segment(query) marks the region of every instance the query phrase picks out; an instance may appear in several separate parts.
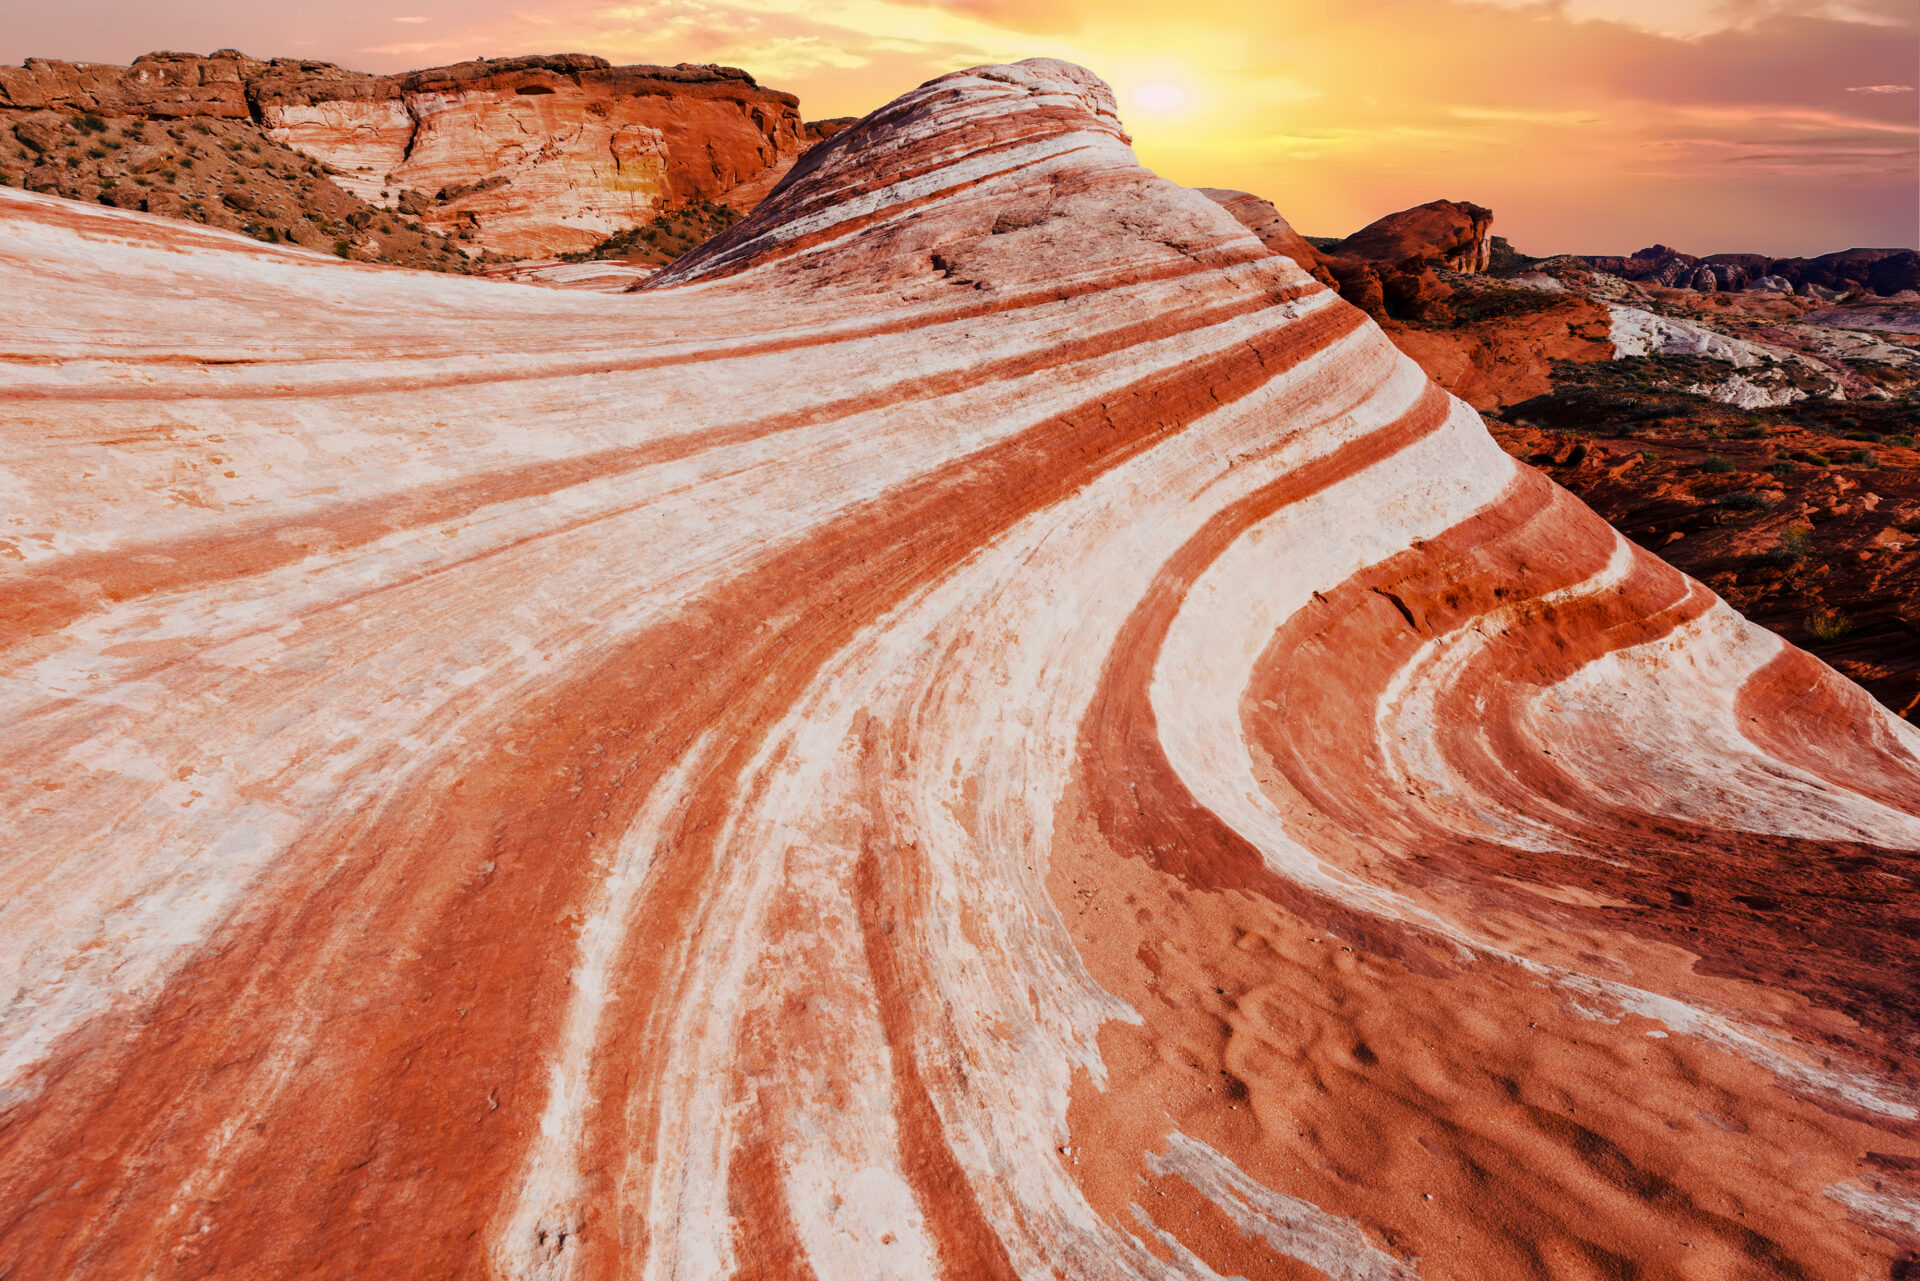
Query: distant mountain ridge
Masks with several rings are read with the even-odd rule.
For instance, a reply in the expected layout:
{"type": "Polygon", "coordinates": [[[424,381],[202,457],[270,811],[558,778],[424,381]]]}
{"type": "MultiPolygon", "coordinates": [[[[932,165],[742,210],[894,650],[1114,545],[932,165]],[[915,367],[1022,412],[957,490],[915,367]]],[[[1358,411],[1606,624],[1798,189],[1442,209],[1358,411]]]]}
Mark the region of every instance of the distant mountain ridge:
{"type": "Polygon", "coordinates": [[[1853,248],[1812,257],[1773,257],[1749,253],[1718,253],[1699,258],[1658,243],[1627,257],[1585,255],[1585,260],[1599,270],[1624,279],[1701,292],[1736,291],[1758,288],[1816,296],[1815,290],[1837,295],[1863,289],[1885,297],[1920,288],[1920,252],[1906,248],[1853,248]]]}

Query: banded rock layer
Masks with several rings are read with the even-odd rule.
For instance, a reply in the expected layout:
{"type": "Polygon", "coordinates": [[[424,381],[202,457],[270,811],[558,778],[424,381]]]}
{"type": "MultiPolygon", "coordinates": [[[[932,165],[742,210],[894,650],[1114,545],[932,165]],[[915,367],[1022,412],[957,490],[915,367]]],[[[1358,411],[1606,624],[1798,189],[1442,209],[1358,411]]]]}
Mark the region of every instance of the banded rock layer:
{"type": "Polygon", "coordinates": [[[755,214],[628,295],[606,297],[367,269],[145,216],[0,191],[0,267],[20,320],[8,336],[0,872],[0,1273],[15,1276],[1439,1278],[1885,1276],[1916,1221],[1914,925],[1920,738],[1832,672],[1752,626],[1504,453],[1371,324],[1209,201],[1138,167],[1101,81],[1039,60],[943,76],[811,151],[755,214]]]}

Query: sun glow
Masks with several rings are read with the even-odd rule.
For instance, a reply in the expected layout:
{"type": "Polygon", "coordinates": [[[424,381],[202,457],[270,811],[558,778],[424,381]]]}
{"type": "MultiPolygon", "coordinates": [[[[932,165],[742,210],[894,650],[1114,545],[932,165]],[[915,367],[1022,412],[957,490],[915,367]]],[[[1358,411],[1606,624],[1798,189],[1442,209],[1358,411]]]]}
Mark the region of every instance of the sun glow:
{"type": "Polygon", "coordinates": [[[1155,80],[1138,85],[1128,97],[1128,105],[1139,111],[1154,114],[1166,114],[1183,110],[1191,103],[1191,93],[1182,85],[1166,80],[1155,80]]]}

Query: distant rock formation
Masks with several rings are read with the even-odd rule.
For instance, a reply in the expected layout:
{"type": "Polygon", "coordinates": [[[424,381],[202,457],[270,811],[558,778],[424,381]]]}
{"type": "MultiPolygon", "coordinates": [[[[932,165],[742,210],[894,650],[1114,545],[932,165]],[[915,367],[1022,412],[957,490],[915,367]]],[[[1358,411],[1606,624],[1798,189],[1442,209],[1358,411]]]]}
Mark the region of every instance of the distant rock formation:
{"type": "Polygon", "coordinates": [[[1920,252],[1904,248],[1856,248],[1813,257],[1772,258],[1751,253],[1727,253],[1696,257],[1659,243],[1627,256],[1587,256],[1585,260],[1595,268],[1630,281],[1704,292],[1762,290],[1786,290],[1828,299],[1859,291],[1885,296],[1920,288],[1920,252]]]}
{"type": "Polygon", "coordinates": [[[528,257],[590,248],[612,233],[646,222],[663,208],[709,199],[744,210],[758,202],[806,148],[847,122],[802,122],[795,96],[759,86],[748,72],[720,66],[613,66],[602,58],[576,54],[476,61],[380,77],[310,60],[253,58],[225,49],[211,55],[151,53],[124,67],[33,59],[20,68],[0,68],[0,117],[33,112],[90,112],[155,120],[203,118],[253,123],[273,139],[325,164],[341,187],[370,204],[482,249],[528,257]]]}

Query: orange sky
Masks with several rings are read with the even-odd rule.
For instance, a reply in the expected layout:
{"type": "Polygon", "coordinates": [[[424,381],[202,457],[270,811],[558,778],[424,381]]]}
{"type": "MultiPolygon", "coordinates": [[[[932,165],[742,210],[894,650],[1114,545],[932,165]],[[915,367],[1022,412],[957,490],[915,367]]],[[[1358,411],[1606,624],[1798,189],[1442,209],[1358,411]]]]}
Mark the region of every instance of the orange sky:
{"type": "Polygon", "coordinates": [[[1097,0],[338,0],[323,6],[273,6],[224,0],[73,0],[17,13],[0,25],[0,61],[35,55],[122,62],[147,49],[237,47],[254,54],[317,57],[378,72],[513,53],[585,51],[621,62],[715,61],[746,67],[763,82],[799,94],[808,118],[863,113],[934,74],[971,64],[1045,54],[1085,63],[1114,84],[1143,162],[1178,182],[1256,190],[1309,234],[1344,234],[1386,211],[1437,197],[1475,200],[1496,210],[1496,228],[1525,252],[1626,252],[1657,240],[1696,252],[1818,253],[1851,245],[1917,245],[1916,6],[1913,0],[1097,0]]]}

